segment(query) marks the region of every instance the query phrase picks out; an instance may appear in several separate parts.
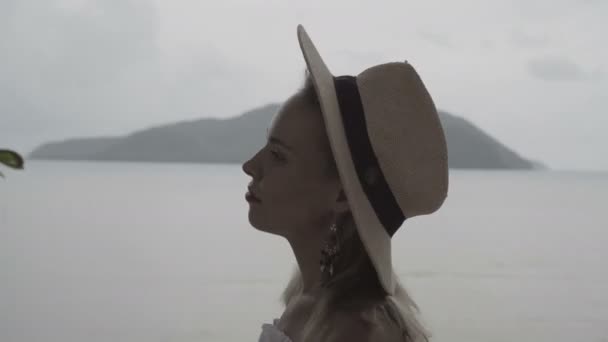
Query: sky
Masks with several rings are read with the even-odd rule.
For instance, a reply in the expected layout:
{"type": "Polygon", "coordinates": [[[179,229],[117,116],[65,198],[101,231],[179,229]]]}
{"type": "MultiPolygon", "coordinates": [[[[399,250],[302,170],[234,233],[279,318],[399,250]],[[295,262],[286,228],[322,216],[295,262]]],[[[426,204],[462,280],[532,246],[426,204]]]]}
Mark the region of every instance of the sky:
{"type": "Polygon", "coordinates": [[[355,75],[376,64],[407,60],[419,73],[439,109],[465,118],[523,156],[537,160],[554,169],[579,170],[608,170],[608,46],[605,35],[608,30],[608,0],[461,0],[457,1],[251,0],[193,1],[179,0],[0,0],[0,146],[26,154],[41,143],[75,137],[120,135],[151,126],[204,117],[226,118],[267,103],[284,101],[302,85],[305,66],[297,41],[296,26],[303,24],[334,75],[355,75]]]}

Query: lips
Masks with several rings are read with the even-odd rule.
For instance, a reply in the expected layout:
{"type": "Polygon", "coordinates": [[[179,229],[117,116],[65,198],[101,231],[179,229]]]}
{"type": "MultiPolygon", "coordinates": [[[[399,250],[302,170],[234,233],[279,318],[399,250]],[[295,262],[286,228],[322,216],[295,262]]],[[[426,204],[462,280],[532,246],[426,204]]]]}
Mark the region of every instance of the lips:
{"type": "Polygon", "coordinates": [[[251,187],[248,187],[248,191],[245,196],[246,200],[250,202],[261,202],[261,200],[255,194],[251,187]]]}

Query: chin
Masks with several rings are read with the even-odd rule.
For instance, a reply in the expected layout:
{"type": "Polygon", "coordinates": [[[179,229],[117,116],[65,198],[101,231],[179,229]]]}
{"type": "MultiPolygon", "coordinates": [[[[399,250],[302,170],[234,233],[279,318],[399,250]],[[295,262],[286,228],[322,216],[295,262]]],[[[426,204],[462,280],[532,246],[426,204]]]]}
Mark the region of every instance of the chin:
{"type": "Polygon", "coordinates": [[[269,225],[258,222],[253,219],[252,218],[250,214],[249,219],[250,217],[249,221],[252,227],[259,231],[276,235],[283,236],[285,235],[284,232],[276,227],[269,226],[269,225]]]}

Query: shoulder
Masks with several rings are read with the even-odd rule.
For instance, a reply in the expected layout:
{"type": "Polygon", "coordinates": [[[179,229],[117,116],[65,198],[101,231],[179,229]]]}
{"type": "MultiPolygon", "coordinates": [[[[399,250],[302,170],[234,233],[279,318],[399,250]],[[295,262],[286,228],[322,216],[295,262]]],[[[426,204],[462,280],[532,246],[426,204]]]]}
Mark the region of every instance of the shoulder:
{"type": "Polygon", "coordinates": [[[381,304],[376,304],[358,310],[337,312],[331,319],[330,324],[331,328],[326,340],[326,342],[369,342],[374,341],[401,342],[405,341],[402,331],[399,326],[385,315],[381,304]]]}

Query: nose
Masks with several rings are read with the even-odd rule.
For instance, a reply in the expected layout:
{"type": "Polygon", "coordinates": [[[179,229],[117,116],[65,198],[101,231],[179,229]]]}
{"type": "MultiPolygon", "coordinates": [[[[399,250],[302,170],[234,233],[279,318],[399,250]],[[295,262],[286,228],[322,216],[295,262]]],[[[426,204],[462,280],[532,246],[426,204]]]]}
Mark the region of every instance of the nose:
{"type": "Polygon", "coordinates": [[[252,158],[243,163],[242,168],[243,171],[248,175],[254,178],[255,178],[253,168],[253,158],[252,158]]]}
{"type": "Polygon", "coordinates": [[[255,180],[259,180],[262,176],[262,169],[263,169],[261,160],[260,160],[263,149],[261,149],[255,153],[255,154],[242,164],[242,169],[246,174],[250,176],[255,180]]]}

